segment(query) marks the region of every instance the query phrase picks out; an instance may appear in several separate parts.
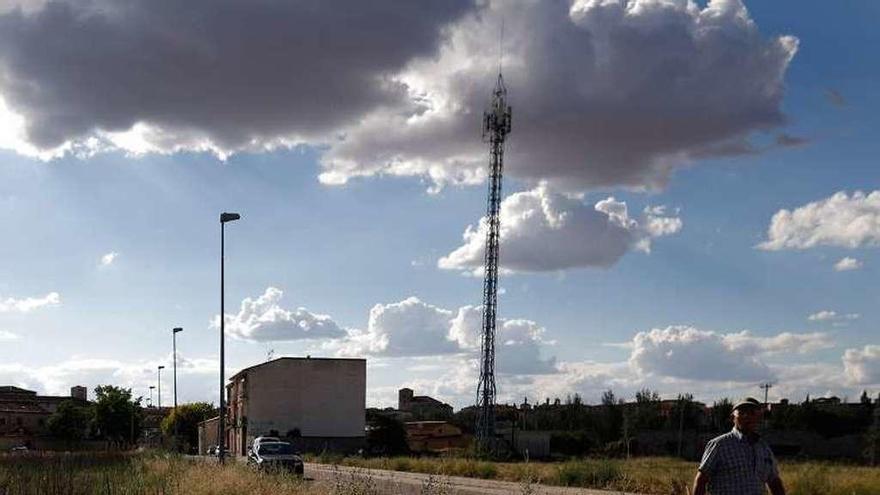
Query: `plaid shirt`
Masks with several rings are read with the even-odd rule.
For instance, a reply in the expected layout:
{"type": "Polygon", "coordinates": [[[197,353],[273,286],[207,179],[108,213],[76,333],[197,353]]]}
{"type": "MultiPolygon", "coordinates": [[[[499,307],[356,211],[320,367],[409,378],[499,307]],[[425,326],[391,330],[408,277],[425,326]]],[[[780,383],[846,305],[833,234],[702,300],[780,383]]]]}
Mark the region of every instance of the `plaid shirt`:
{"type": "Polygon", "coordinates": [[[758,437],[753,443],[734,427],[730,432],[717,437],[707,443],[699,469],[709,476],[708,491],[711,495],[762,495],[766,493],[764,487],[766,483],[778,477],[777,463],[768,445],[758,437]]]}

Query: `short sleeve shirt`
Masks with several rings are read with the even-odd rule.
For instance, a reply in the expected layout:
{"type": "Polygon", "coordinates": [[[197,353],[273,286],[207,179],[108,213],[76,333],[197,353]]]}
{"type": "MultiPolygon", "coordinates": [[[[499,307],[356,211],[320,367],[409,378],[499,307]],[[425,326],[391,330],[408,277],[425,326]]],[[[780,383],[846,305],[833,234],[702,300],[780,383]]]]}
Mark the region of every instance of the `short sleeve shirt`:
{"type": "Polygon", "coordinates": [[[710,495],[764,495],[766,483],[778,477],[778,468],[775,458],[766,442],[759,438],[751,441],[735,428],[732,431],[712,439],[706,446],[699,470],[709,476],[708,491],[710,495]]]}

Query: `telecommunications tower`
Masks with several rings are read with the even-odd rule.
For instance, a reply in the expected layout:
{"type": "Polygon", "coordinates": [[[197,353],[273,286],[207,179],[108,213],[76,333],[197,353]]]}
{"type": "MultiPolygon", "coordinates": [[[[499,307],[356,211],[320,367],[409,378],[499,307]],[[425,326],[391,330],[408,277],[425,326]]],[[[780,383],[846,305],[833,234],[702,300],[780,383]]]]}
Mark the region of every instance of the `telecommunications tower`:
{"type": "Polygon", "coordinates": [[[487,210],[487,229],[484,259],[484,272],[480,375],[477,391],[477,417],[476,432],[478,448],[483,452],[495,451],[495,404],[496,400],[495,367],[495,343],[500,225],[499,212],[501,199],[503,159],[503,147],[506,137],[511,132],[511,108],[507,103],[507,93],[500,70],[494,91],[490,108],[484,113],[483,124],[483,139],[490,144],[490,151],[487,210]]]}

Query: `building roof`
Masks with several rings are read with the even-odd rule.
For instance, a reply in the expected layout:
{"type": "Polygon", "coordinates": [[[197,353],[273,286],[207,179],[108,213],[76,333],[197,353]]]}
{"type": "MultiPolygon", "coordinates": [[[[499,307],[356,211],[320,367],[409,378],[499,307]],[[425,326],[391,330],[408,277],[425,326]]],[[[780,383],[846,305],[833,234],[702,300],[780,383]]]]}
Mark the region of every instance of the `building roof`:
{"type": "Polygon", "coordinates": [[[282,361],[359,361],[366,361],[366,358],[335,358],[313,357],[308,356],[306,357],[283,357],[248,367],[244,368],[227,379],[230,381],[249,371],[259,368],[275,364],[282,361]]]}
{"type": "Polygon", "coordinates": [[[0,394],[19,394],[36,395],[36,392],[18,387],[14,386],[0,386],[0,394]]]}
{"type": "Polygon", "coordinates": [[[426,403],[437,406],[447,406],[449,405],[440,401],[429,396],[415,396],[409,401],[411,402],[426,403]]]}

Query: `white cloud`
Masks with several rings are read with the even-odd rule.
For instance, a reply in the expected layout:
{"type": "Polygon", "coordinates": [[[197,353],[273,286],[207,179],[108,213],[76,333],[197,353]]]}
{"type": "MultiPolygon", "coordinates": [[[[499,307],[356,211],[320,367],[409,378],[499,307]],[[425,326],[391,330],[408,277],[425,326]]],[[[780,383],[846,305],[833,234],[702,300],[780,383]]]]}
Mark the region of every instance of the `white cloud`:
{"type": "Polygon", "coordinates": [[[867,345],[860,349],[847,349],[843,356],[844,369],[846,377],[850,383],[860,385],[880,385],[880,345],[867,345]]]}
{"type": "Polygon", "coordinates": [[[724,344],[733,351],[767,355],[778,354],[789,354],[793,353],[804,354],[810,353],[818,350],[832,348],[834,344],[830,335],[821,332],[801,333],[784,332],[768,337],[755,336],[750,332],[746,330],[740,332],[723,335],[724,344]]]}
{"type": "Polygon", "coordinates": [[[120,254],[116,252],[110,252],[103,255],[100,259],[100,266],[104,267],[112,265],[120,254]]]}
{"type": "MultiPolygon", "coordinates": [[[[532,190],[514,193],[503,200],[500,209],[501,229],[500,233],[502,269],[513,272],[527,272],[550,271],[582,267],[610,267],[630,250],[650,251],[652,240],[657,237],[677,233],[682,227],[682,220],[676,216],[669,216],[663,207],[648,207],[640,220],[629,217],[626,203],[618,201],[611,197],[589,206],[579,199],[550,191],[545,184],[532,190]]],[[[464,270],[474,273],[481,273],[485,241],[488,226],[486,217],[482,217],[477,228],[468,225],[463,235],[464,244],[438,260],[438,266],[443,269],[464,270]]]]}
{"type": "MultiPolygon", "coordinates": [[[[533,321],[524,319],[499,319],[496,323],[496,368],[497,373],[516,374],[543,374],[556,372],[555,358],[541,358],[541,348],[556,343],[543,338],[547,330],[533,321]]],[[[462,350],[476,352],[480,350],[482,327],[482,310],[480,306],[464,306],[459,309],[449,328],[448,334],[450,339],[456,341],[462,350]]]]}
{"type": "MultiPolygon", "coordinates": [[[[71,386],[82,385],[87,387],[92,399],[94,387],[100,385],[113,385],[132,389],[133,396],[149,395],[149,385],[156,385],[158,364],[165,365],[162,383],[163,395],[163,405],[171,404],[172,390],[171,369],[172,355],[170,354],[160,359],[126,361],[117,359],[73,357],[48,365],[27,366],[15,363],[0,365],[0,384],[13,384],[48,395],[69,395],[71,386]]],[[[184,401],[209,400],[216,395],[216,378],[219,369],[218,360],[210,358],[189,358],[178,355],[178,374],[179,398],[184,401]]]]}
{"type": "Polygon", "coordinates": [[[414,296],[400,302],[388,304],[376,304],[370,311],[368,326],[366,331],[351,331],[340,352],[345,355],[414,356],[443,354],[458,352],[458,347],[447,337],[453,312],[423,302],[414,296]]]}
{"type": "Polygon", "coordinates": [[[866,194],[858,190],[850,196],[844,190],[828,198],[807,204],[790,211],[783,208],[773,215],[768,231],[768,240],[756,246],[761,249],[774,251],[788,249],[802,250],[819,246],[832,246],[850,248],[880,245],[880,190],[866,194]]]}
{"type": "MultiPolygon", "coordinates": [[[[367,331],[351,330],[346,338],[335,342],[326,343],[323,348],[343,356],[434,357],[441,355],[455,355],[454,359],[470,359],[479,355],[482,324],[482,312],[479,306],[464,306],[452,311],[425,303],[413,296],[400,302],[388,304],[377,304],[371,310],[367,331]]],[[[544,338],[546,330],[534,321],[523,319],[508,319],[498,318],[496,325],[496,370],[499,374],[520,375],[556,373],[555,357],[543,358],[540,350],[555,343],[544,338]]]]}
{"type": "Polygon", "coordinates": [[[837,262],[834,266],[834,270],[839,272],[844,271],[848,271],[860,269],[864,265],[860,260],[850,257],[844,257],[837,262]]]}
{"type": "Polygon", "coordinates": [[[741,382],[746,381],[755,381],[772,378],[770,369],[751,352],[734,350],[725,341],[723,335],[686,326],[671,326],[664,329],[653,329],[647,332],[639,332],[634,338],[634,347],[629,360],[633,368],[643,375],[655,375],[697,380],[721,381],[725,380],[741,382]]]}
{"type": "Polygon", "coordinates": [[[0,342],[18,340],[20,337],[16,334],[8,331],[2,330],[0,330],[0,342]]]}
{"type": "Polygon", "coordinates": [[[783,77],[799,43],[791,36],[763,36],[739,0],[711,0],[703,9],[688,1],[632,0],[600,1],[450,1],[429,3],[334,1],[306,8],[295,2],[266,1],[243,8],[233,0],[189,0],[184,5],[138,0],[124,2],[59,0],[29,8],[27,14],[0,11],[0,70],[5,74],[0,92],[20,118],[25,144],[40,153],[121,148],[135,153],[206,149],[225,157],[231,152],[308,143],[327,147],[321,181],[338,184],[359,176],[382,174],[426,177],[436,185],[477,182],[484,176],[485,149],[473,135],[495,78],[500,20],[508,21],[503,60],[514,109],[514,129],[507,155],[507,172],[526,181],[546,179],[557,186],[578,190],[610,186],[661,188],[676,169],[703,157],[755,152],[747,141],[749,134],[782,125],[783,77]],[[66,40],[61,46],[47,41],[57,36],[66,40]],[[336,43],[324,42],[329,32],[336,43]]]}
{"type": "MultiPolygon", "coordinates": [[[[292,341],[296,340],[334,338],[344,336],[345,332],[327,315],[311,313],[302,307],[292,311],[283,308],[278,304],[283,296],[283,291],[274,287],[268,287],[262,295],[256,298],[246,298],[242,301],[240,311],[235,315],[226,314],[225,330],[232,336],[243,340],[258,341],[292,341]]],[[[215,317],[212,323],[213,327],[219,327],[219,318],[215,317]]]]}
{"type": "Polygon", "coordinates": [[[829,310],[822,310],[808,316],[808,321],[827,321],[836,322],[849,321],[859,319],[861,315],[857,313],[839,314],[835,311],[829,310]]]}
{"type": "Polygon", "coordinates": [[[699,381],[714,381],[747,382],[773,379],[776,373],[762,360],[767,356],[789,353],[807,353],[834,346],[828,335],[821,333],[793,334],[787,332],[768,337],[756,336],[747,331],[723,334],[687,326],[670,326],[664,329],[654,329],[636,334],[633,340],[633,347],[629,361],[634,370],[645,376],[666,377],[699,381]]]}
{"type": "Polygon", "coordinates": [[[0,298],[0,313],[11,312],[27,313],[41,308],[57,306],[61,303],[60,296],[57,292],[52,292],[43,297],[30,297],[22,299],[8,298],[4,300],[0,298]]]}

